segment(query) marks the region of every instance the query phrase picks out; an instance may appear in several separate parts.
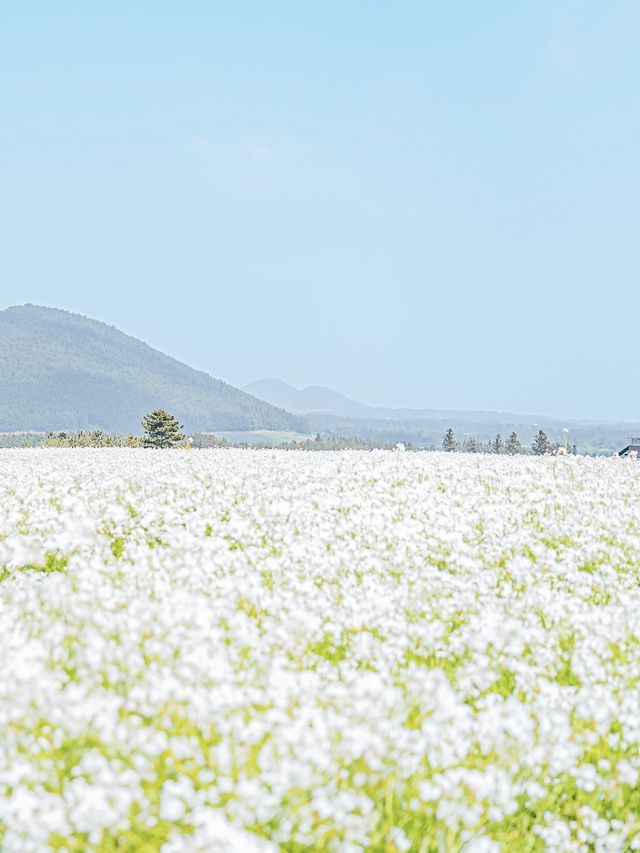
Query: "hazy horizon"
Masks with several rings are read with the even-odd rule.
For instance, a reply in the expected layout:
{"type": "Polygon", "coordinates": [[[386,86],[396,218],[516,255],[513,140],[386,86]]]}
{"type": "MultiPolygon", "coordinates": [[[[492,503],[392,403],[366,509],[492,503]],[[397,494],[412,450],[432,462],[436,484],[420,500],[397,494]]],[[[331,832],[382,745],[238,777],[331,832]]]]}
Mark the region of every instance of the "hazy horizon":
{"type": "Polygon", "coordinates": [[[622,421],[640,420],[640,406],[628,373],[640,304],[640,248],[635,231],[640,212],[640,117],[634,107],[640,70],[640,7],[623,1],[598,6],[570,0],[524,7],[498,2],[374,4],[358,0],[302,6],[293,2],[190,5],[188,10],[150,2],[95,8],[38,3],[6,8],[0,38],[0,91],[4,108],[0,150],[1,307],[31,302],[72,311],[108,323],[178,359],[239,387],[272,375],[298,388],[320,384],[371,406],[535,413],[559,418],[622,421]]]}

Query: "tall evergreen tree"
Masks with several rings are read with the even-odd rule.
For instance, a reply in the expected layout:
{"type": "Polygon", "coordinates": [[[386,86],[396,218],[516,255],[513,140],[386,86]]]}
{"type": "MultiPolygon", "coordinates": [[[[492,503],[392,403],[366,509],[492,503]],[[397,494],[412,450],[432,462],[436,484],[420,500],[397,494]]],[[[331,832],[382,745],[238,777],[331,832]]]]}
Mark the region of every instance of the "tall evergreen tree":
{"type": "Polygon", "coordinates": [[[539,430],[532,444],[532,452],[536,455],[545,455],[551,452],[552,448],[552,445],[548,437],[543,430],[539,430]]]}
{"type": "Polygon", "coordinates": [[[184,441],[186,437],[181,433],[182,427],[173,416],[163,410],[155,410],[143,417],[142,424],[145,434],[143,441],[143,446],[153,448],[164,448],[171,447],[184,441]]]}
{"type": "Polygon", "coordinates": [[[447,452],[451,452],[457,450],[457,444],[454,433],[452,428],[448,428],[443,437],[442,445],[442,449],[447,452]]]}
{"type": "Polygon", "coordinates": [[[506,452],[511,455],[517,455],[523,453],[523,449],[518,435],[514,430],[510,435],[507,441],[506,448],[506,452]]]}
{"type": "Polygon", "coordinates": [[[497,454],[503,454],[505,451],[505,444],[500,433],[498,433],[494,441],[492,446],[493,448],[493,452],[497,454]]]}

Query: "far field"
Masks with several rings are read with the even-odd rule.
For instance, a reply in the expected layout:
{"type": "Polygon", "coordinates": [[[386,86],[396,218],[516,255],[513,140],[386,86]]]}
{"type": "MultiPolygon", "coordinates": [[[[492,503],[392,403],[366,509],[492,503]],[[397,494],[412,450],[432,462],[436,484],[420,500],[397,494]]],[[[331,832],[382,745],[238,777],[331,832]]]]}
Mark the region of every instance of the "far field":
{"type": "Polygon", "coordinates": [[[262,430],[254,430],[250,431],[225,431],[217,432],[216,436],[226,439],[230,444],[271,444],[275,446],[288,442],[295,441],[302,441],[313,438],[314,434],[306,434],[290,431],[262,430]]]}

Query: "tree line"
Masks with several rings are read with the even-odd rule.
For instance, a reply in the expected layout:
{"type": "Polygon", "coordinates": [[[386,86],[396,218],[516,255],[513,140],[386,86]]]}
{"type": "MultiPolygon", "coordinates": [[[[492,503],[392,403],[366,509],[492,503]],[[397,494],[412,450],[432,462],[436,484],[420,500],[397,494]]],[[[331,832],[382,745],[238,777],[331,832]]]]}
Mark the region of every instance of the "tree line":
{"type": "Polygon", "coordinates": [[[144,436],[111,434],[98,430],[69,433],[64,432],[48,433],[46,438],[40,446],[51,447],[124,447],[166,448],[187,445],[190,443],[182,432],[183,427],[175,417],[163,410],[155,410],[144,416],[142,423],[144,436]]]}
{"type": "MultiPolygon", "coordinates": [[[[109,434],[98,430],[75,433],[49,433],[40,446],[51,447],[141,447],[157,449],[175,447],[229,447],[227,441],[212,435],[197,433],[188,438],[182,433],[183,427],[175,417],[163,410],[155,410],[142,418],[143,436],[109,434]]],[[[461,452],[515,455],[527,454],[548,455],[568,452],[568,448],[552,442],[543,430],[539,430],[530,448],[524,448],[517,433],[513,431],[506,440],[498,433],[493,441],[483,442],[474,437],[467,437],[462,443],[458,442],[452,428],[448,428],[443,436],[441,447],[446,452],[461,452]]],[[[400,449],[415,450],[413,446],[352,438],[332,439],[322,438],[318,433],[314,439],[291,441],[280,446],[284,449],[293,450],[386,449],[400,449]]]]}
{"type": "MultiPolygon", "coordinates": [[[[483,443],[475,437],[467,437],[462,443],[458,442],[452,428],[448,428],[443,436],[442,445],[442,450],[446,452],[464,452],[515,455],[530,454],[539,456],[557,454],[564,454],[568,452],[568,448],[564,445],[553,443],[542,429],[538,432],[529,449],[523,446],[517,433],[513,431],[506,440],[498,433],[493,441],[483,443]]],[[[572,454],[577,453],[575,444],[572,449],[572,454]]]]}

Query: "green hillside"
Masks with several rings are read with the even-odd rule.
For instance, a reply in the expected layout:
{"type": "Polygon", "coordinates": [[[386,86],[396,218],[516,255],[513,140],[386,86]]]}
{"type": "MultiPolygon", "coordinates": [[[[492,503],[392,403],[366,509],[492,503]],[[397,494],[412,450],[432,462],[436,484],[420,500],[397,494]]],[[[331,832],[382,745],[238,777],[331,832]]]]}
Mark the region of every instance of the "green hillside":
{"type": "Polygon", "coordinates": [[[139,431],[142,415],[155,408],[164,408],[177,416],[187,429],[200,431],[264,429],[306,431],[304,420],[194,369],[105,324],[65,311],[26,304],[0,311],[0,431],[27,430],[74,430],[96,428],[114,431],[139,431]]]}

